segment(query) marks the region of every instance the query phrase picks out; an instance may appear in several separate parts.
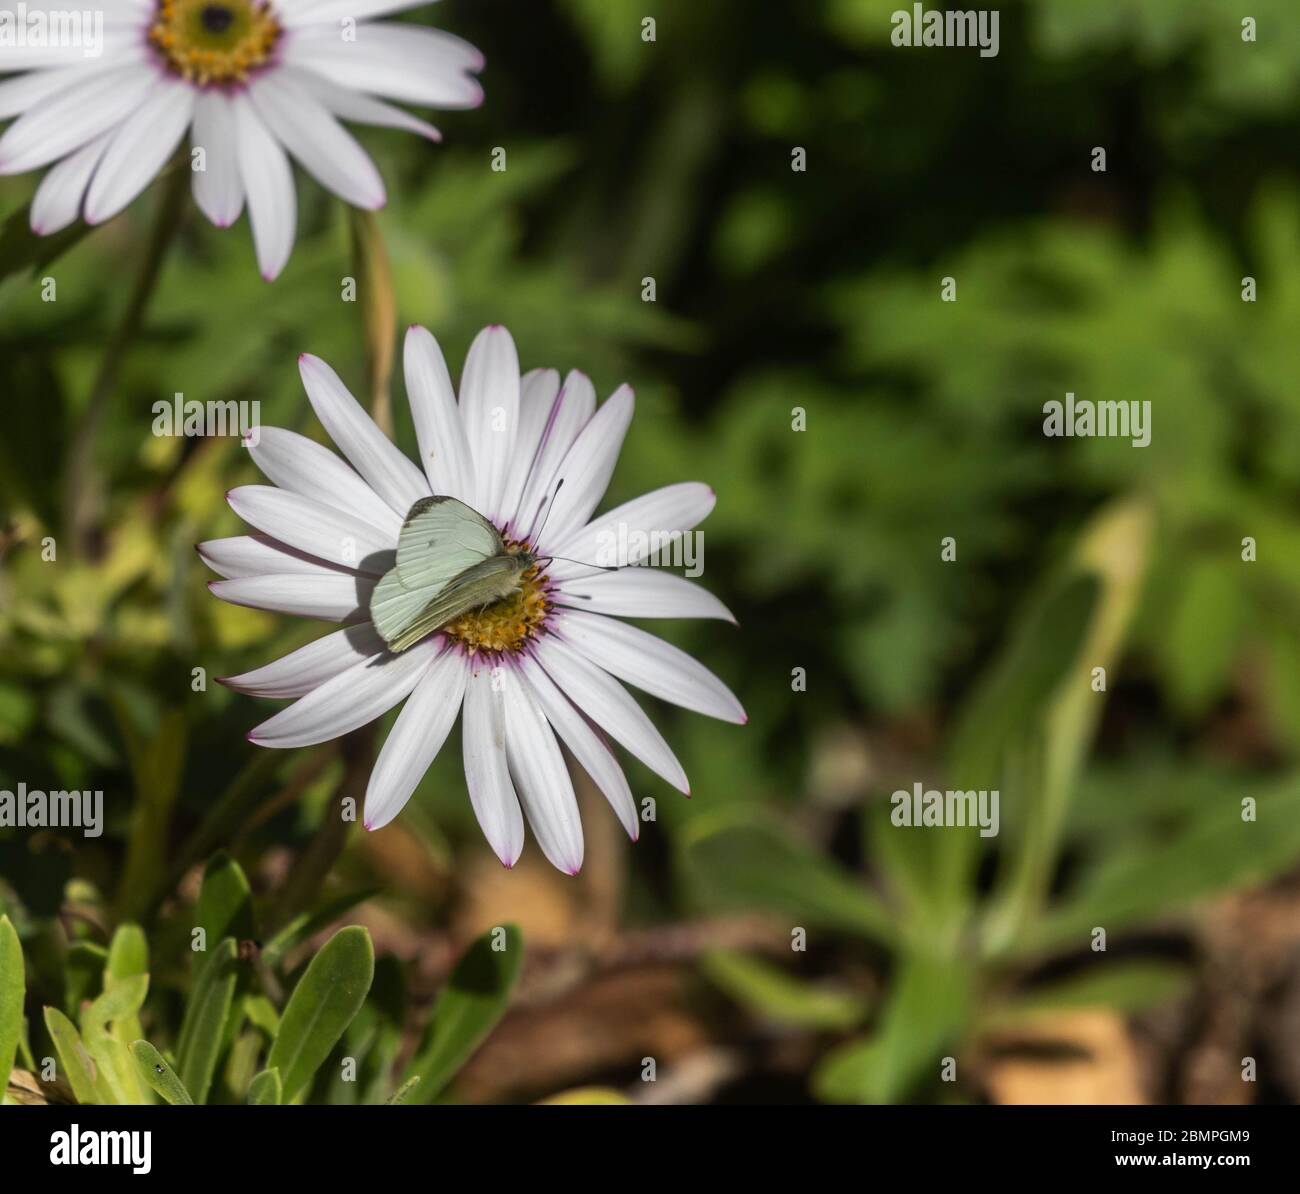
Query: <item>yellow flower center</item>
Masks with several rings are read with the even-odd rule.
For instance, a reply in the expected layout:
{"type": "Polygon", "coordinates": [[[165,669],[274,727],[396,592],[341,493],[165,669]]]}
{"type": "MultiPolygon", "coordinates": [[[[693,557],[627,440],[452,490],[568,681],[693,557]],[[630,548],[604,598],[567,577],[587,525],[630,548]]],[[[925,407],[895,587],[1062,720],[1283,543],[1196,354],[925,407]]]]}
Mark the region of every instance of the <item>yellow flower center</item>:
{"type": "MultiPolygon", "coordinates": [[[[466,646],[472,656],[479,651],[505,652],[521,650],[529,641],[539,635],[544,624],[548,607],[546,596],[546,577],[536,564],[522,574],[518,588],[510,595],[482,609],[465,614],[443,627],[441,632],[466,646]]],[[[512,549],[520,545],[509,544],[512,549]]]]}
{"type": "Polygon", "coordinates": [[[281,35],[281,28],[273,15],[268,0],[158,0],[156,16],[148,34],[149,41],[159,52],[169,67],[184,78],[201,87],[245,82],[251,72],[268,61],[281,35]]]}

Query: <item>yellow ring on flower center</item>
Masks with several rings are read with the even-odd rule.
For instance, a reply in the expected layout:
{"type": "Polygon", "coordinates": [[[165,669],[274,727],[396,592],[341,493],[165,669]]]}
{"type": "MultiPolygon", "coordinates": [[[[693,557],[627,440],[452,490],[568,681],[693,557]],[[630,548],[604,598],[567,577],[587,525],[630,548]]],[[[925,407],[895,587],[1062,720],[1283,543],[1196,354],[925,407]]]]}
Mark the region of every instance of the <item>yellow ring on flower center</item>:
{"type": "Polygon", "coordinates": [[[441,632],[466,646],[472,656],[481,650],[497,652],[518,651],[541,632],[549,605],[545,595],[547,580],[535,564],[522,574],[519,587],[514,593],[482,609],[465,614],[441,628],[441,632]]]}
{"type": "Polygon", "coordinates": [[[281,27],[272,14],[268,0],[158,0],[156,17],[148,33],[148,41],[156,48],[170,68],[187,80],[201,87],[246,81],[250,72],[268,61],[281,35],[281,27]]]}

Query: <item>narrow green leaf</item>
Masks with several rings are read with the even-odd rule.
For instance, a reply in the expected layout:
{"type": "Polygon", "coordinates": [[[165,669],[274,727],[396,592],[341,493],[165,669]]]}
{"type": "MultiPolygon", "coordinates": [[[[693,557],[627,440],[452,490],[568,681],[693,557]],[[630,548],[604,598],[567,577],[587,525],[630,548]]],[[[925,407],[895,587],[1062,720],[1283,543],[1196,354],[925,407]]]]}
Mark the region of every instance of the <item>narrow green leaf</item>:
{"type": "Polygon", "coordinates": [[[47,1030],[55,1046],[64,1075],[67,1079],[78,1102],[83,1105],[95,1105],[99,1100],[96,1085],[97,1072],[95,1062],[85,1047],[75,1026],[59,1009],[48,1006],[44,1009],[44,1018],[47,1030]]]}
{"type": "Polygon", "coordinates": [[[430,1103],[437,1097],[505,1013],[523,962],[523,942],[518,928],[512,925],[489,931],[474,941],[452,972],[447,987],[438,998],[416,1054],[408,1068],[403,1084],[415,1075],[421,1078],[420,1085],[408,1097],[414,1103],[430,1103]]]}
{"type": "Polygon", "coordinates": [[[701,816],[689,826],[684,836],[683,868],[697,897],[710,907],[758,910],[795,918],[795,923],[833,928],[880,940],[888,940],[894,931],[888,910],[861,880],[775,826],[728,812],[719,816],[701,816]]]}
{"type": "Polygon", "coordinates": [[[414,1075],[403,1082],[393,1094],[385,1101],[386,1105],[399,1105],[405,1102],[411,1093],[419,1084],[421,1080],[419,1075],[414,1075]]]}
{"type": "Polygon", "coordinates": [[[92,226],[80,221],[58,233],[47,237],[39,236],[30,229],[30,208],[25,207],[11,213],[0,226],[0,280],[22,273],[32,274],[46,267],[78,243],[92,230],[92,226]]]}
{"type": "Polygon", "coordinates": [[[765,959],[730,950],[717,950],[709,953],[702,960],[704,972],[713,982],[738,1002],[760,1015],[779,1022],[813,1029],[842,1030],[861,1023],[868,1010],[866,1000],[860,996],[821,988],[796,978],[765,959]]]}
{"type": "Polygon", "coordinates": [[[315,909],[295,916],[266,942],[262,950],[262,955],[268,965],[273,964],[292,948],[318,931],[342,918],[353,908],[378,893],[381,889],[376,887],[368,887],[344,893],[324,901],[315,909]]]}
{"type": "Polygon", "coordinates": [[[249,1105],[279,1105],[282,1101],[282,1087],[279,1070],[275,1067],[262,1071],[254,1077],[249,1087],[247,1101],[249,1105]]]}
{"type": "Polygon", "coordinates": [[[224,1039],[224,1032],[231,1009],[238,977],[237,946],[233,938],[225,937],[199,966],[183,1019],[177,1050],[177,1060],[180,1079],[197,1104],[202,1104],[206,1101],[224,1039]]]}
{"type": "Polygon", "coordinates": [[[139,925],[127,923],[119,926],[111,939],[105,971],[105,988],[111,987],[116,981],[145,974],[148,970],[148,947],[144,933],[139,925]]]}
{"type": "Polygon", "coordinates": [[[145,1081],[168,1103],[174,1105],[193,1105],[193,1101],[181,1080],[155,1047],[146,1040],[137,1040],[131,1047],[131,1052],[145,1081]]]}
{"type": "Polygon", "coordinates": [[[1111,933],[1159,915],[1188,910],[1195,902],[1222,890],[1247,888],[1268,881],[1291,868],[1300,849],[1300,776],[1299,772],[1257,796],[1253,820],[1244,819],[1241,798],[1236,792],[1203,809],[1189,822],[1171,829],[1167,826],[1112,849],[1086,869],[1075,888],[1047,912],[1021,944],[1023,949],[1049,949],[1085,943],[1093,926],[1104,925],[1111,933]]]}
{"type": "Polygon", "coordinates": [[[957,958],[914,955],[901,959],[879,1025],[871,1037],[851,1043],[831,1052],[813,1077],[818,1096],[829,1101],[869,1104],[889,1104],[903,1099],[929,1074],[937,1075],[936,1063],[944,1049],[955,1047],[963,1029],[969,1009],[971,976],[957,958]]]}
{"type": "Polygon", "coordinates": [[[107,952],[102,946],[91,942],[77,941],[69,945],[64,961],[64,1010],[71,1017],[78,1017],[83,1002],[90,1000],[103,989],[107,952]]]}
{"type": "Polygon", "coordinates": [[[1186,992],[1191,982],[1192,972],[1184,965],[1154,961],[1116,962],[1100,961],[1076,975],[1023,992],[996,1012],[991,1020],[998,1024],[1015,1021],[1041,1014],[1081,1008],[1106,1007],[1126,1012],[1132,1012],[1174,1000],[1186,992]]]}
{"type": "Polygon", "coordinates": [[[244,1000],[244,1012],[249,1022],[262,1031],[269,1040],[274,1040],[279,1031],[280,1016],[273,1004],[263,995],[249,995],[244,1000]]]}
{"type": "Polygon", "coordinates": [[[84,1009],[81,1018],[81,1030],[85,1047],[94,1060],[96,1087],[102,1102],[120,1105],[138,1104],[144,1100],[125,1044],[110,1033],[109,1025],[125,1019],[138,1022],[137,1015],[147,995],[149,980],[148,975],[137,975],[119,981],[84,1009]]]}
{"type": "Polygon", "coordinates": [[[282,1015],[279,1031],[268,1058],[268,1068],[278,1068],[282,1077],[284,1101],[292,1101],[306,1086],[364,1002],[375,972],[373,945],[366,928],[351,925],[338,931],[316,954],[296,986],[282,1015]]]}
{"type": "Polygon", "coordinates": [[[20,941],[8,916],[0,916],[0,1095],[5,1090],[22,1034],[25,991],[24,963],[20,941]]]}
{"type": "Polygon", "coordinates": [[[88,1040],[103,1034],[108,1024],[121,1017],[132,1015],[142,1007],[148,991],[149,975],[137,975],[129,978],[123,978],[92,1002],[84,1011],[81,1018],[82,1029],[88,1040]]]}
{"type": "MultiPolygon", "coordinates": [[[[153,1101],[150,1089],[140,1078],[136,1067],[129,1055],[130,1043],[143,1036],[143,1028],[137,1010],[112,1017],[111,1036],[116,1045],[103,1049],[110,1066],[119,1077],[124,1101],[133,1104],[148,1104],[153,1101]]],[[[148,974],[148,945],[142,929],[138,925],[127,923],[119,926],[112,938],[104,971],[104,986],[107,992],[123,982],[148,974]]],[[[88,1037],[87,1043],[93,1055],[97,1052],[88,1037]]]]}
{"type": "Polygon", "coordinates": [[[238,940],[257,939],[257,930],[253,911],[251,887],[240,865],[224,852],[217,852],[206,866],[195,911],[195,925],[204,929],[209,943],[218,942],[227,937],[238,940]]]}

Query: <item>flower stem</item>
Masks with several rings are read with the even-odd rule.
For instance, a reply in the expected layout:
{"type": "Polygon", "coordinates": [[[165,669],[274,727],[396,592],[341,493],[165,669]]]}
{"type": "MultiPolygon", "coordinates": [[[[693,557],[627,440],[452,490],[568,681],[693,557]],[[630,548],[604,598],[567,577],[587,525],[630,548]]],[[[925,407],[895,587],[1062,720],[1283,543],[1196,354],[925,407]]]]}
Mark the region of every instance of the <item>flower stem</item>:
{"type": "Polygon", "coordinates": [[[96,468],[95,443],[127,353],[140,332],[167,253],[179,228],[190,174],[179,161],[167,171],[164,180],[165,188],[154,226],[123,314],[103,353],[87,405],[78,426],[66,463],[63,490],[63,513],[66,537],[77,554],[88,555],[94,550],[93,533],[102,505],[102,484],[96,468]]]}
{"type": "Polygon", "coordinates": [[[376,213],[352,208],[350,222],[353,268],[359,293],[369,376],[371,414],[378,426],[391,437],[393,433],[390,381],[393,366],[397,319],[391,264],[376,213]]]}

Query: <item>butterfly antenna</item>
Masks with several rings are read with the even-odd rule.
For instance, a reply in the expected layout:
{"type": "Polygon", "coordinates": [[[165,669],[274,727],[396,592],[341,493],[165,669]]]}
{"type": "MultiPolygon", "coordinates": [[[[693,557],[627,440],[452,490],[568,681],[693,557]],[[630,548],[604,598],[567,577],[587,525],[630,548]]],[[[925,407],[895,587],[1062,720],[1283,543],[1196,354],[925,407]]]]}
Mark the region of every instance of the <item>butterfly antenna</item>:
{"type": "Polygon", "coordinates": [[[565,557],[553,556],[541,557],[549,563],[556,560],[573,563],[581,567],[589,568],[599,572],[614,572],[620,570],[620,566],[607,566],[597,565],[565,557]]]}
{"type": "Polygon", "coordinates": [[[533,520],[534,525],[544,506],[545,510],[541,526],[537,528],[535,534],[530,530],[528,538],[530,542],[535,544],[543,533],[556,499],[565,481],[561,478],[556,485],[554,492],[548,498],[544,496],[539,505],[537,513],[533,520]]]}

